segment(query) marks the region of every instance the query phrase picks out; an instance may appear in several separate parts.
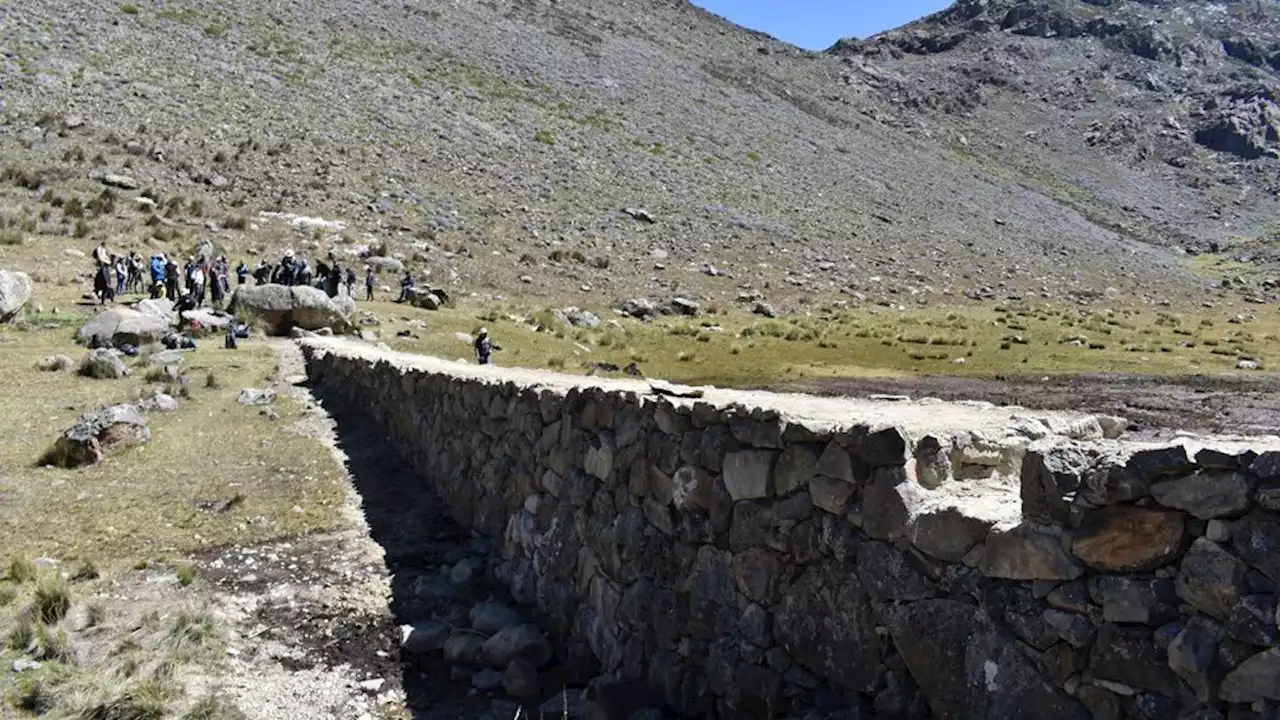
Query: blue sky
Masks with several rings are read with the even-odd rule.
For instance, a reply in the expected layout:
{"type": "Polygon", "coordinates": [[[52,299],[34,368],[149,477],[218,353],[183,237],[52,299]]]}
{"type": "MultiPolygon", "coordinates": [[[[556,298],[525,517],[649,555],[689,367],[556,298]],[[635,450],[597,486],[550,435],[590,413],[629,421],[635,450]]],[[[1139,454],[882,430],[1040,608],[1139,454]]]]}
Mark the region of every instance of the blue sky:
{"type": "Polygon", "coordinates": [[[862,38],[898,26],[949,6],[951,0],[692,0],[693,3],[747,28],[764,32],[807,49],[820,50],[828,48],[839,38],[853,36],[862,38]]]}

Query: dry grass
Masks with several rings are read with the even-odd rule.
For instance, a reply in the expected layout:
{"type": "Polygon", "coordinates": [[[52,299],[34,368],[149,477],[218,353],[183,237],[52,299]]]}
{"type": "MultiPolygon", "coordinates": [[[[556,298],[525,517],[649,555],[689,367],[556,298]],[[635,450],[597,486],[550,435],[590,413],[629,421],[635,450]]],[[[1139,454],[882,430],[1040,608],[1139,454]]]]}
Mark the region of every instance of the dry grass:
{"type": "Polygon", "coordinates": [[[384,320],[379,334],[395,349],[470,360],[471,348],[454,337],[486,324],[503,351],[495,353],[494,363],[578,373],[591,372],[601,363],[623,367],[635,361],[646,375],[683,382],[731,387],[777,387],[808,378],[927,375],[931,374],[979,377],[1110,372],[1162,375],[1234,373],[1239,359],[1270,357],[1280,351],[1280,317],[1274,308],[1255,306],[1177,312],[1119,305],[1087,309],[1064,305],[1028,303],[1001,307],[974,304],[958,308],[905,311],[831,308],[804,316],[768,320],[737,312],[702,318],[662,318],[647,324],[624,319],[612,327],[608,309],[597,310],[604,322],[597,330],[558,326],[547,310],[522,307],[465,307],[432,313],[401,307],[372,309],[384,320]],[[425,318],[428,328],[410,328],[416,339],[395,337],[407,317],[425,318]]]}
{"type": "Polygon", "coordinates": [[[259,341],[244,342],[235,353],[208,345],[189,356],[186,374],[201,379],[183,386],[189,395],[176,413],[149,416],[152,439],[145,447],[112,455],[101,465],[73,471],[33,467],[43,450],[82,413],[104,404],[140,397],[150,385],[142,371],[117,381],[95,381],[61,373],[40,373],[33,368],[38,358],[61,352],[77,357],[85,352],[71,343],[69,329],[53,330],[0,329],[0,425],[14,429],[0,437],[0,494],[5,497],[7,510],[0,518],[0,544],[6,555],[90,558],[105,565],[131,565],[136,559],[161,555],[179,556],[215,545],[256,543],[336,526],[343,497],[341,472],[321,443],[287,430],[298,409],[285,398],[275,403],[283,421],[273,422],[235,403],[237,388],[256,386],[277,367],[273,351],[259,341]],[[221,514],[201,512],[194,502],[240,496],[245,498],[234,510],[221,514]],[[220,380],[213,388],[203,378],[212,376],[220,380]]]}

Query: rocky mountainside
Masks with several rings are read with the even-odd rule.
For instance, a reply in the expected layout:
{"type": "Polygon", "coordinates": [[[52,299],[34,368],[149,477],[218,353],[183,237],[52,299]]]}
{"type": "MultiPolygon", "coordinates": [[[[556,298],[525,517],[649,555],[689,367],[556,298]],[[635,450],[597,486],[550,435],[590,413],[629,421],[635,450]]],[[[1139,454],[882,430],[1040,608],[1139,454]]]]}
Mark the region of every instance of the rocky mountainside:
{"type": "Polygon", "coordinates": [[[387,253],[465,295],[571,297],[579,304],[612,303],[625,296],[683,294],[722,304],[762,295],[789,305],[825,296],[895,305],[1023,295],[1086,299],[1111,291],[1152,301],[1202,300],[1215,283],[1192,274],[1185,252],[1245,252],[1261,263],[1278,192],[1274,3],[1210,3],[965,0],[946,12],[866,42],[841,42],[828,53],[810,53],[732,25],[681,0],[272,0],[138,0],[120,5],[84,0],[0,4],[1,154],[6,180],[0,193],[0,263],[12,247],[61,249],[60,236],[103,237],[123,246],[188,248],[206,239],[233,252],[387,253]],[[59,209],[71,197],[89,204],[106,174],[123,175],[159,204],[92,206],[82,219],[59,209]],[[321,217],[334,222],[318,223],[261,212],[321,217]]]}
{"type": "Polygon", "coordinates": [[[946,10],[867,41],[845,40],[830,49],[847,63],[849,83],[870,83],[896,108],[895,121],[922,129],[948,128],[941,139],[966,157],[1050,186],[1050,192],[1098,223],[1144,241],[1193,253],[1225,252],[1245,261],[1275,261],[1280,228],[1274,221],[1280,188],[1280,4],[1270,0],[962,0],[946,10]]]}

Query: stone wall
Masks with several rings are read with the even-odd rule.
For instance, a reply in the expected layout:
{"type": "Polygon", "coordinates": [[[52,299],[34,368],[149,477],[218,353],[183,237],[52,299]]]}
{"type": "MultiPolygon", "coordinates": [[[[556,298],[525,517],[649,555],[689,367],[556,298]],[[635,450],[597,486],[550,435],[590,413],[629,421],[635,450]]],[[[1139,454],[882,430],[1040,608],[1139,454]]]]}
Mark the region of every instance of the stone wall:
{"type": "Polygon", "coordinates": [[[982,406],[856,403],[714,390],[698,401],[654,395],[644,383],[579,379],[400,355],[338,340],[310,340],[304,345],[310,377],[321,390],[364,406],[462,523],[505,544],[501,576],[518,599],[535,604],[560,643],[560,663],[651,687],[669,708],[686,717],[782,717],[1121,718],[1275,718],[1280,711],[1280,649],[1277,645],[1277,595],[1280,583],[1280,451],[1225,442],[1132,443],[1113,439],[1124,425],[1112,418],[1054,416],[1038,418],[982,406]],[[896,413],[904,419],[898,426],[878,424],[896,413]]]}

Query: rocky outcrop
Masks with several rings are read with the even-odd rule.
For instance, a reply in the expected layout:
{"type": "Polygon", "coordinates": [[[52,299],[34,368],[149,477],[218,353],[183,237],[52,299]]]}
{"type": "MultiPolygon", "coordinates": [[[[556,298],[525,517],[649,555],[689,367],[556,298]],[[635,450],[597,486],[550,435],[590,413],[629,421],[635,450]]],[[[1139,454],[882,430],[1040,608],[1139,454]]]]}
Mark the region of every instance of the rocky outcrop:
{"type": "Polygon", "coordinates": [[[72,468],[100,462],[107,453],[143,444],[150,439],[150,432],[143,417],[134,405],[114,405],[81,416],[75,425],[64,433],[42,460],[41,464],[72,468]]]}
{"type": "Polygon", "coordinates": [[[289,286],[268,284],[259,286],[239,286],[233,295],[228,311],[234,314],[251,315],[261,320],[271,334],[286,335],[295,327],[313,331],[323,328],[342,331],[350,327],[355,310],[355,303],[348,294],[342,293],[332,299],[324,291],[308,286],[289,286]]]}
{"type": "MultiPolygon", "coordinates": [[[[497,573],[518,601],[535,607],[561,660],[584,655],[610,681],[648,688],[681,717],[802,717],[807,716],[988,718],[1193,717],[1244,716],[1275,697],[1280,518],[1263,504],[1280,478],[1280,455],[1224,444],[1203,451],[1191,440],[1159,447],[1105,439],[1098,418],[1058,417],[1039,420],[959,406],[867,403],[707,389],[699,399],[654,395],[645,383],[564,377],[509,368],[493,369],[384,352],[350,341],[308,338],[304,343],[309,375],[319,393],[370,408],[394,444],[465,526],[500,541],[503,557],[497,573]],[[898,426],[870,420],[900,417],[898,426]]],[[[484,686],[507,680],[548,661],[541,634],[513,618],[494,614],[489,641],[415,628],[406,640],[491,669],[484,686]]]]}
{"type": "Polygon", "coordinates": [[[32,283],[30,277],[25,273],[16,271],[0,270],[0,323],[8,322],[16,317],[30,299],[32,291],[32,283]]]}

